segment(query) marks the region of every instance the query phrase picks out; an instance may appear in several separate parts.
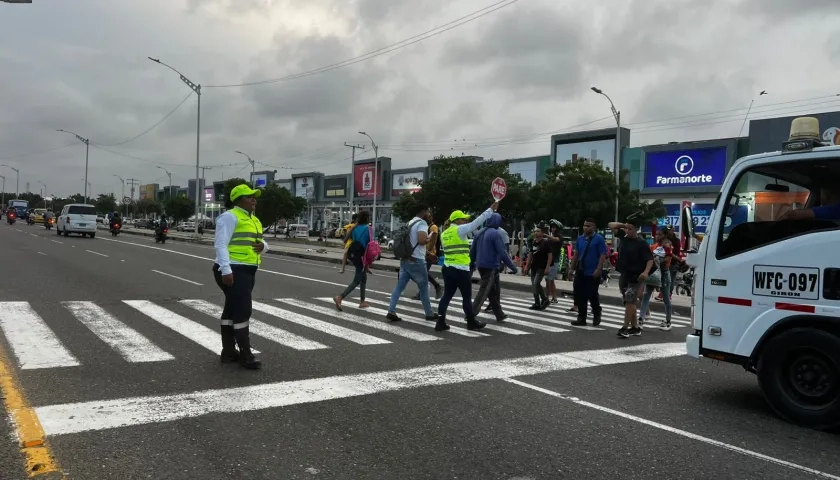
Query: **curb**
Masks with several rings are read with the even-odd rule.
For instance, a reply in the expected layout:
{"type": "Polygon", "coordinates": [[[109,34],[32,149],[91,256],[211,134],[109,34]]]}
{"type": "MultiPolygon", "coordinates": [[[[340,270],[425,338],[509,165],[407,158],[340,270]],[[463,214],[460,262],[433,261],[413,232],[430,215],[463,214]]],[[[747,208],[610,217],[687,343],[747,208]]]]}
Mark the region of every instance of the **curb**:
{"type": "MultiPolygon", "coordinates": [[[[326,258],[314,253],[293,252],[274,250],[269,250],[266,254],[289,257],[335,264],[341,264],[341,259],[326,258]]],[[[529,285],[505,281],[502,275],[502,286],[508,290],[531,293],[531,289],[529,285]]],[[[177,242],[208,245],[213,243],[202,239],[175,237],[169,237],[168,240],[177,242]]],[[[601,301],[606,305],[622,305],[621,298],[608,295],[601,295],[601,301]]],[[[374,270],[397,273],[399,268],[375,263],[370,266],[374,270]]],[[[690,315],[690,307],[674,305],[673,310],[674,314],[686,317],[690,315]]],[[[153,237],[154,233],[150,232],[123,230],[121,233],[140,236],[153,237]]],[[[567,288],[558,287],[558,293],[564,297],[572,298],[574,292],[567,288]]],[[[664,305],[660,302],[651,302],[651,310],[660,313],[664,312],[664,305]]],[[[471,283],[478,284],[479,278],[473,278],[471,283]]]]}

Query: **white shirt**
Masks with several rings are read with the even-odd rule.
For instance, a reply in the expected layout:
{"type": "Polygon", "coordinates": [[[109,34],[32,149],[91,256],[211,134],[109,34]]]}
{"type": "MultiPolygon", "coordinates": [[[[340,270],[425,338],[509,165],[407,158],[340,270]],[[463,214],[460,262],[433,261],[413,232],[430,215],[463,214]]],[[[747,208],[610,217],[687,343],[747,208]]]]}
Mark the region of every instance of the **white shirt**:
{"type": "MultiPolygon", "coordinates": [[[[242,264],[241,262],[231,261],[229,255],[228,246],[238,222],[238,218],[229,210],[216,218],[214,245],[216,253],[215,263],[219,265],[221,275],[227,275],[232,273],[230,264],[242,264]]],[[[264,249],[262,253],[266,253],[269,249],[268,244],[263,240],[264,249]]]]}
{"type": "MultiPolygon", "coordinates": [[[[488,208],[487,210],[473,220],[472,222],[457,226],[457,232],[459,237],[462,241],[466,241],[468,235],[474,232],[494,213],[492,209],[488,208]]],[[[469,271],[470,269],[468,265],[451,265],[446,262],[445,248],[444,250],[444,264],[447,266],[462,270],[469,271]]]]}
{"type": "Polygon", "coordinates": [[[416,259],[421,260],[425,263],[426,253],[426,245],[419,245],[419,232],[424,232],[428,235],[428,225],[426,221],[418,217],[414,217],[408,224],[410,225],[414,223],[411,227],[409,233],[409,241],[411,245],[416,245],[411,256],[416,259]]]}

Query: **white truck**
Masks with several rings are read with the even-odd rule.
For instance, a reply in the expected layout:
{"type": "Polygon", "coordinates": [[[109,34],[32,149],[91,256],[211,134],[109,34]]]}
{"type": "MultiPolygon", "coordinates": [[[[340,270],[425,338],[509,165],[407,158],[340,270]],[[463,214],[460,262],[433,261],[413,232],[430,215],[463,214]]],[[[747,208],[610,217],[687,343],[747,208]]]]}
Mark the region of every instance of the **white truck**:
{"type": "MultiPolygon", "coordinates": [[[[768,404],[781,416],[799,425],[822,430],[840,429],[840,146],[834,145],[837,127],[821,133],[816,117],[801,117],[792,122],[790,137],[778,152],[754,155],[739,159],[729,171],[710,217],[706,234],[699,248],[690,248],[686,259],[696,272],[691,304],[692,332],[686,337],[687,355],[738,364],[755,374],[768,404]]],[[[680,214],[689,238],[694,238],[690,208],[685,208],[680,214]]]]}

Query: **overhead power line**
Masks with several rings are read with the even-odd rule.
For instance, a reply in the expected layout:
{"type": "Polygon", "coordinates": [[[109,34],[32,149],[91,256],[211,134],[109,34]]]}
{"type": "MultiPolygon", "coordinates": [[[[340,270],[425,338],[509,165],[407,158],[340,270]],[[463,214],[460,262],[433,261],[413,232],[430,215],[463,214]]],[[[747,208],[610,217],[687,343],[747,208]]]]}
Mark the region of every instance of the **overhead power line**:
{"type": "Polygon", "coordinates": [[[189,99],[193,92],[188,93],[182,101],[178,104],[169,112],[166,115],[153,125],[144,131],[139,134],[124,141],[116,143],[110,144],[102,144],[101,146],[113,147],[126,144],[135,140],[145,135],[168,119],[172,115],[189,99]]]}
{"type": "Polygon", "coordinates": [[[345,67],[396,51],[436,36],[463,25],[470,23],[482,17],[518,2],[520,0],[503,0],[422,33],[387,46],[355,57],[316,69],[302,72],[282,77],[251,82],[245,82],[236,84],[204,85],[204,88],[225,88],[253,86],[277,83],[301,78],[345,67]]]}
{"type": "Polygon", "coordinates": [[[44,150],[15,155],[7,157],[1,157],[0,160],[9,160],[46,153],[58,150],[72,146],[80,144],[74,141],[74,142],[62,146],[44,150]]]}

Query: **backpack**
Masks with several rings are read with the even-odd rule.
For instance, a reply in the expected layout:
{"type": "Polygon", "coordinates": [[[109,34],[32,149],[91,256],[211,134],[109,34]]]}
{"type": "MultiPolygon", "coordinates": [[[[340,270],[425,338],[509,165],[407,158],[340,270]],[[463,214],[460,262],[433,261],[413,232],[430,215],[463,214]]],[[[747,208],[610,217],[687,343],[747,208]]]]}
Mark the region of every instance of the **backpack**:
{"type": "Polygon", "coordinates": [[[410,237],[410,232],[414,225],[421,220],[419,219],[413,222],[412,222],[405,227],[400,228],[394,235],[393,250],[395,257],[399,260],[403,260],[411,258],[412,255],[416,246],[411,244],[410,237]]]}
{"type": "Polygon", "coordinates": [[[363,265],[366,267],[370,265],[375,261],[381,256],[381,247],[378,242],[374,241],[373,233],[371,228],[369,226],[369,231],[370,239],[366,247],[362,260],[363,265]]]}

